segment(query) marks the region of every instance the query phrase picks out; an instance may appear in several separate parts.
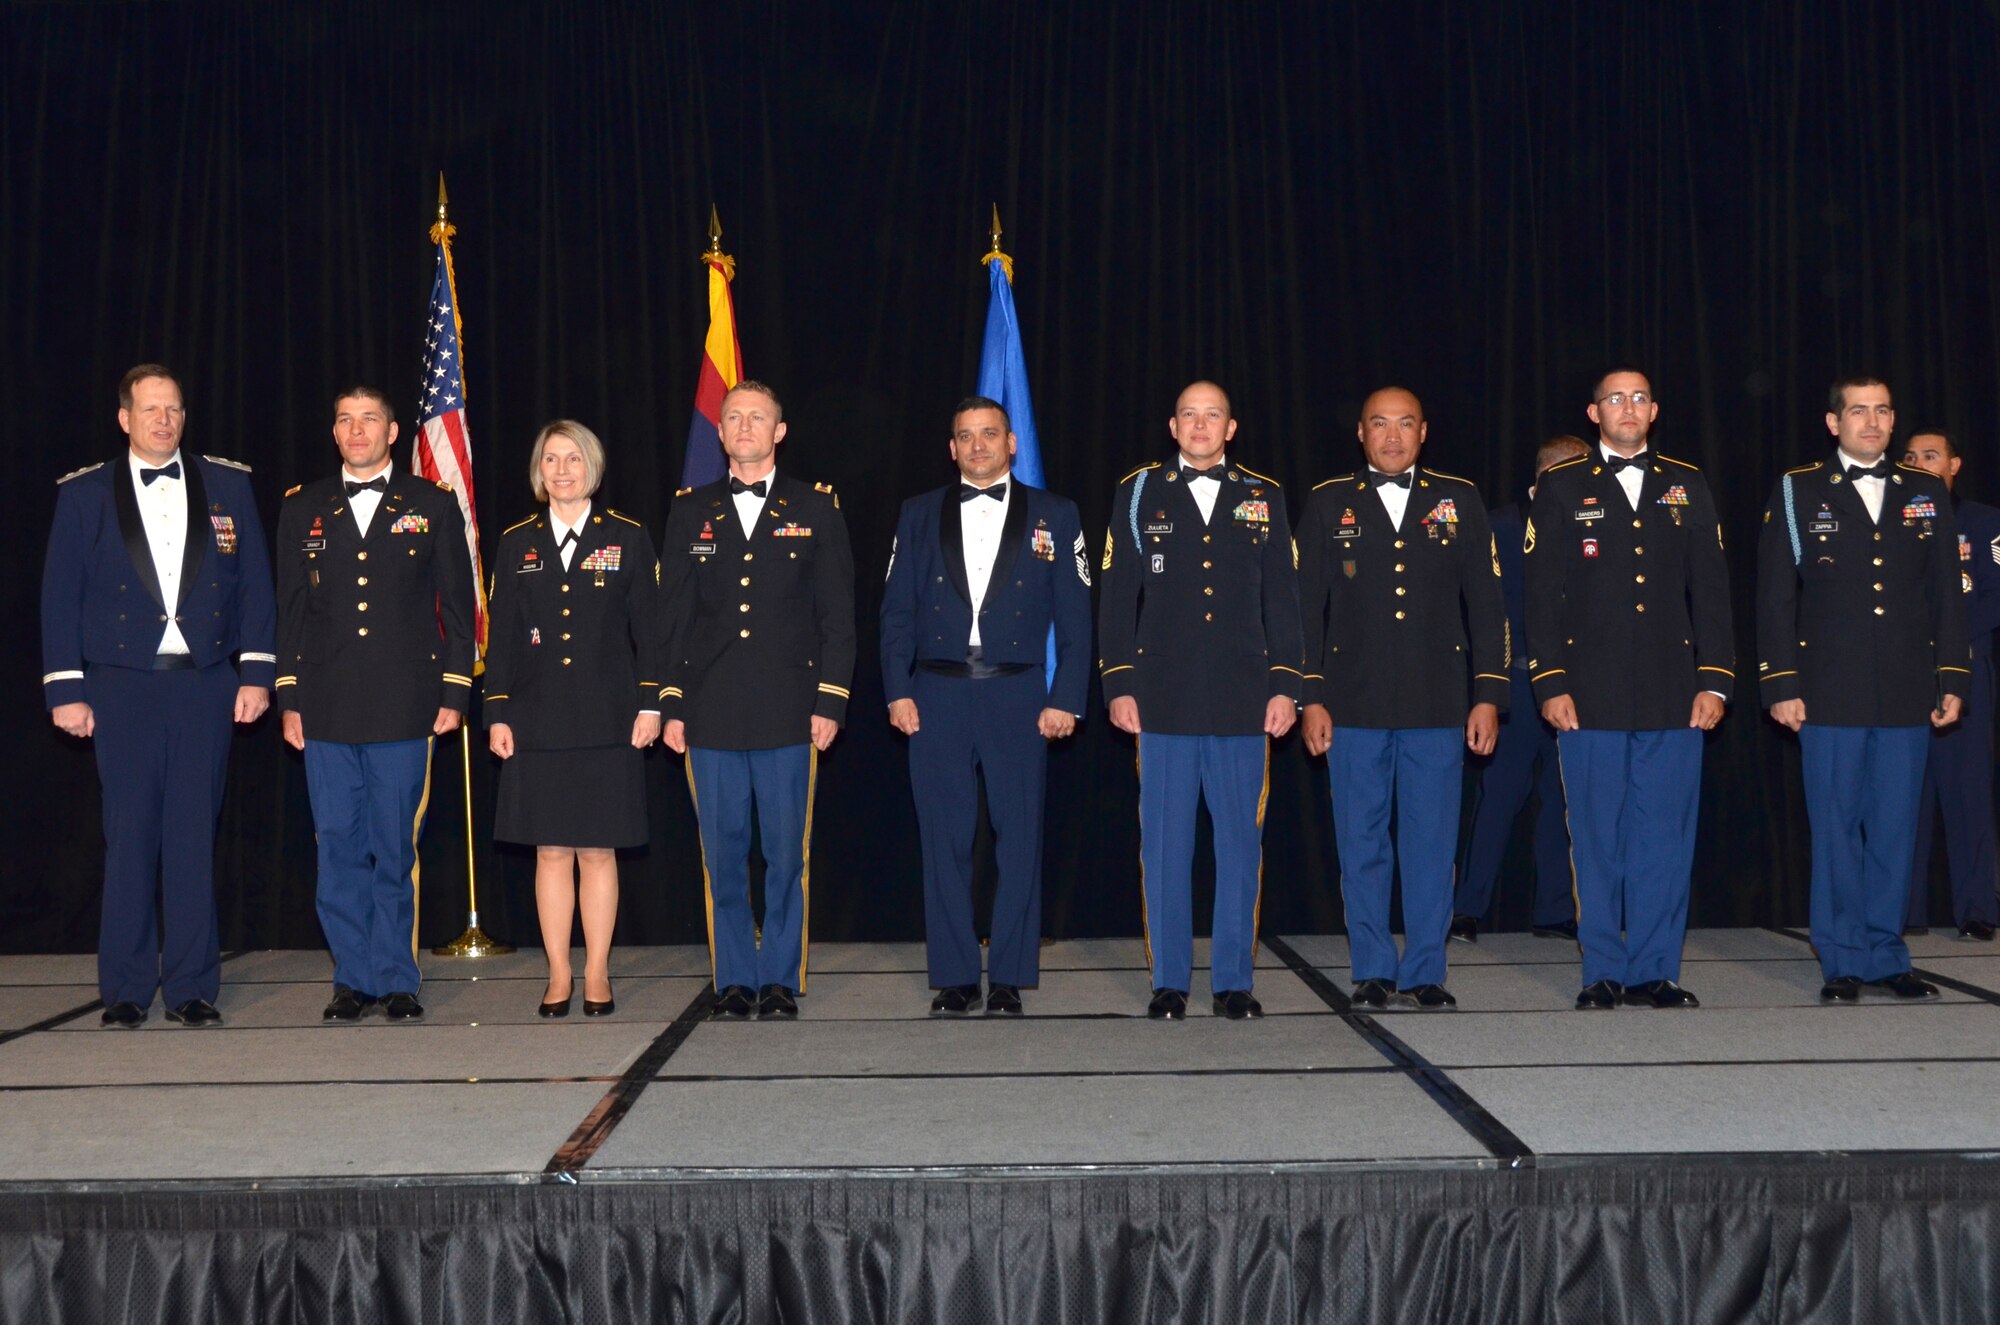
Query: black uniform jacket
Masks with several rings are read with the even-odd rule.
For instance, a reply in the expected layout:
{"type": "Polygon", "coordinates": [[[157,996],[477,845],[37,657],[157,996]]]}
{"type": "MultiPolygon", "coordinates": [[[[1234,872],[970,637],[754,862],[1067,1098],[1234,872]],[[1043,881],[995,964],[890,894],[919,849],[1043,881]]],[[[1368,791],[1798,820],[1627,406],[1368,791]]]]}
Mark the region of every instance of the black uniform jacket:
{"type": "Polygon", "coordinates": [[[1687,727],[1695,697],[1703,691],[1732,695],[1735,665],[1729,581],[1716,507],[1703,475],[1694,466],[1654,453],[1645,471],[1636,511],[1596,448],[1589,455],[1550,467],[1538,481],[1523,545],[1529,668],[1538,704],[1565,693],[1572,697],[1580,725],[1586,729],[1659,730],[1687,727]]]}
{"type": "Polygon", "coordinates": [[[1105,699],[1136,698],[1142,730],[1167,734],[1246,735],[1262,733],[1267,702],[1276,695],[1299,699],[1304,667],[1294,544],[1279,483],[1234,463],[1224,463],[1211,521],[1205,523],[1175,464],[1152,463],[1126,476],[1116,490],[1104,557],[1099,619],[1100,672],[1105,699]]]}
{"type": "MultiPolygon", "coordinates": [[[[996,559],[980,614],[982,658],[987,664],[1045,666],[1049,630],[1054,627],[1057,663],[1048,705],[1081,716],[1087,695],[1091,641],[1090,578],[1079,515],[1073,501],[1011,479],[996,559]]],[[[960,484],[954,483],[904,502],[881,607],[880,654],[886,699],[891,702],[912,696],[915,665],[920,661],[965,662],[972,623],[971,595],[965,559],[960,484]]]]}
{"type": "Polygon", "coordinates": [[[488,651],[484,713],[487,724],[509,724],[519,749],[558,749],[623,745],[629,741],[636,716],[643,710],[657,711],[665,663],[665,616],[660,597],[658,559],[650,536],[639,521],[594,502],[565,571],[553,527],[546,511],[505,530],[491,566],[488,651]]]}
{"type": "Polygon", "coordinates": [[[1967,695],[1970,680],[1966,606],[1953,506],[1943,479],[1900,464],[1885,483],[1880,523],[1873,521],[1837,458],[1793,469],[1777,485],[1766,509],[1759,547],[1758,626],[1760,688],[1764,705],[1804,698],[1808,723],[1846,726],[1924,726],[1942,694],[1967,695]]]}
{"type": "Polygon", "coordinates": [[[415,739],[431,735],[439,708],[468,711],[475,654],[475,591],[464,524],[456,498],[447,486],[395,468],[364,537],[358,528],[339,475],[293,488],[282,503],[274,549],[279,611],[279,671],[275,701],[282,710],[300,712],[306,739],[353,744],[415,739]]]}
{"type": "Polygon", "coordinates": [[[1366,472],[1326,480],[1310,493],[1298,531],[1300,593],[1306,652],[1305,702],[1327,706],[1336,725],[1372,728],[1456,727],[1464,724],[1471,703],[1508,704],[1508,636],[1496,548],[1482,499],[1470,481],[1422,468],[1415,470],[1401,530],[1394,527],[1366,472]]]}
{"type": "Polygon", "coordinates": [[[831,486],[793,479],[781,471],[774,476],[757,530],[742,530],[726,479],[677,494],[666,523],[660,559],[669,633],[668,660],[661,707],[665,720],[683,719],[690,744],[715,749],[767,749],[807,743],[813,715],[843,723],[856,650],[853,567],[846,526],[831,486]]]}

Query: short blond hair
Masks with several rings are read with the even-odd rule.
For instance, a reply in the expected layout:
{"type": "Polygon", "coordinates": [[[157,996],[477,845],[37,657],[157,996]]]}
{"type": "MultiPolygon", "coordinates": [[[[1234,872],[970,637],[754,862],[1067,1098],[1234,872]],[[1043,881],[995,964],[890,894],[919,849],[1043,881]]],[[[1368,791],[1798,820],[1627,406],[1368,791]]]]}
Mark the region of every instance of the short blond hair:
{"type": "Polygon", "coordinates": [[[586,469],[587,488],[585,496],[593,495],[600,485],[606,468],[606,459],[603,445],[595,433],[585,425],[571,419],[559,419],[546,424],[540,431],[532,447],[529,465],[531,489],[536,500],[545,503],[549,500],[540,469],[547,441],[552,437],[563,436],[575,442],[583,456],[586,469]]]}

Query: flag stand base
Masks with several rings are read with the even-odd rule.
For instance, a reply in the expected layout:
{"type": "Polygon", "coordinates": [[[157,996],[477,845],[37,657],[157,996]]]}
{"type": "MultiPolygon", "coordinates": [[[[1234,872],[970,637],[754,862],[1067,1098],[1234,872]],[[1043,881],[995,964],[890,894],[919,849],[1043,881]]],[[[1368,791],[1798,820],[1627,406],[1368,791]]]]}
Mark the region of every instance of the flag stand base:
{"type": "Polygon", "coordinates": [[[468,927],[459,937],[449,943],[433,947],[430,952],[435,956],[477,958],[511,954],[516,951],[515,947],[496,941],[484,933],[479,926],[477,912],[471,912],[468,927]]]}

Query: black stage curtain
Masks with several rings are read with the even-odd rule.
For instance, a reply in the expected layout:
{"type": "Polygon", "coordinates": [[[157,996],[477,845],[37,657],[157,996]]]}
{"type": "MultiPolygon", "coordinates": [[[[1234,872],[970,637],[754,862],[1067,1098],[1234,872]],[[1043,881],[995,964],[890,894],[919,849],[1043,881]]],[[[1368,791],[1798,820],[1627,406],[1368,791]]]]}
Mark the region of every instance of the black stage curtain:
{"type": "Polygon", "coordinates": [[[18,1194],[0,1196],[0,1317],[36,1322],[313,1321],[340,1318],[500,1325],[517,1321],[1049,1322],[1258,1321],[1368,1322],[1847,1321],[1988,1321],[2000,1296],[2000,1200],[1990,1165],[1885,1156],[1802,1164],[1725,1158],[1517,1170],[1366,1170],[1082,1178],[781,1178],[565,1184],[341,1187],[18,1194]]]}
{"type": "MultiPolygon", "coordinates": [[[[184,376],[193,448],[250,461],[268,520],[286,486],[329,471],[328,393],[359,376],[412,400],[433,253],[425,237],[440,169],[451,185],[480,510],[488,539],[530,509],[523,464],[536,426],[557,414],[585,419],[611,447],[606,499],[658,528],[678,477],[706,314],[698,252],[711,200],[726,223],[746,365],[782,391],[791,428],[780,463],[840,488],[857,549],[862,646],[850,727],[821,769],[813,869],[815,937],[901,939],[920,933],[918,855],[902,745],[883,720],[872,617],[899,501],[948,478],[947,413],[975,376],[989,202],[1006,223],[1049,477],[1101,531],[1114,481],[1164,448],[1174,393],[1196,375],[1226,383],[1242,424],[1234,454],[1299,493],[1353,463],[1357,402],[1377,384],[1409,384],[1428,404],[1431,464],[1476,478],[1494,505],[1517,497],[1544,436],[1579,430],[1594,368],[1627,357],[1649,367],[1663,404],[1658,443],[1706,468],[1717,486],[1737,577],[1740,703],[1709,745],[1693,908],[1698,925],[1801,921],[1808,877],[1795,745],[1755,705],[1751,557],[1763,498],[1780,469],[1824,451],[1824,384],[1859,367],[1895,383],[1905,425],[1933,419],[1963,431],[1970,491],[1997,494],[1995,292],[2000,276],[2000,28],[1994,4],[1720,3],[1246,5],[1210,0],[852,6],[497,3],[470,5],[347,3],[7,5],[0,115],[0,303],[17,452],[0,503],[16,552],[3,594],[8,796],[0,948],[92,947],[101,845],[93,761],[39,712],[36,583],[56,475],[119,452],[111,386],[132,362],[161,358],[184,376]]],[[[1136,933],[1140,924],[1133,749],[1097,711],[1051,763],[1046,914],[1057,935],[1136,933]]],[[[217,880],[229,945],[314,945],[312,841],[301,767],[268,723],[238,740],[217,880]]],[[[1340,921],[1324,770],[1289,739],[1273,757],[1263,918],[1279,930],[1332,931],[1340,921]]],[[[701,868],[678,760],[654,754],[654,846],[626,863],[621,941],[699,941],[701,868]]],[[[423,938],[443,940],[463,924],[464,810],[455,747],[441,751],[424,856],[423,938]]],[[[473,828],[489,929],[534,942],[526,856],[489,845],[492,766],[474,749],[473,828]]]]}

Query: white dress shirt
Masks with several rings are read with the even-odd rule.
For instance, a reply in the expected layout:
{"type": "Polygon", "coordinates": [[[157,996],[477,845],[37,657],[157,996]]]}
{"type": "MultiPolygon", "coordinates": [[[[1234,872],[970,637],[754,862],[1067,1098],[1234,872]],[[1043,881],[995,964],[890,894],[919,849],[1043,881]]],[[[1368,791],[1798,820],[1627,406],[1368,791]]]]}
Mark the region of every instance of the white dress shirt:
{"type": "MultiPolygon", "coordinates": [[[[1393,527],[1399,531],[1405,514],[1410,496],[1410,489],[1394,484],[1384,484],[1376,487],[1375,491],[1382,503],[1393,527]]],[[[1371,464],[1367,467],[1370,474],[1383,472],[1371,464]]]]}
{"type": "MultiPolygon", "coordinates": [[[[367,536],[373,515],[379,507],[384,493],[371,490],[353,494],[346,499],[363,538],[367,536]]],[[[363,476],[356,474],[342,466],[343,483],[369,481],[379,476],[384,482],[385,489],[393,473],[393,461],[376,475],[363,476]]]]}
{"type": "Polygon", "coordinates": [[[961,500],[961,531],[968,586],[972,604],[972,624],[968,643],[973,649],[981,646],[979,613],[991,581],[1006,512],[1014,494],[1010,473],[994,481],[1007,483],[1003,497],[997,502],[985,496],[961,500]]]}
{"type": "MultiPolygon", "coordinates": [[[[732,494],[732,499],[746,537],[753,536],[767,499],[749,491],[732,494]]],[[[767,496],[775,483],[775,466],[759,480],[765,483],[767,496]]],[[[735,477],[732,471],[728,477],[735,477]]]]}
{"type": "Polygon", "coordinates": [[[590,512],[590,505],[587,501],[574,526],[565,525],[554,513],[551,505],[550,522],[565,572],[570,569],[590,512]],[[577,537],[576,541],[564,542],[573,531],[577,537]]]}
{"type": "MultiPolygon", "coordinates": [[[[144,529],[168,619],[156,652],[167,654],[186,654],[191,652],[174,618],[180,599],[180,581],[190,522],[185,478],[158,477],[148,485],[139,476],[146,470],[162,467],[149,464],[128,450],[128,463],[144,529]]],[[[168,463],[180,462],[183,475],[192,462],[179,449],[168,463]]]]}
{"type": "MultiPolygon", "coordinates": [[[[1850,480],[1856,493],[1863,500],[1871,520],[1879,525],[1886,488],[1886,479],[1871,475],[1850,480]]],[[[1843,470],[1848,466],[1871,468],[1877,461],[1862,460],[1848,454],[1842,448],[1836,447],[1837,459],[1843,470]]]]}
{"type": "MultiPolygon", "coordinates": [[[[1185,477],[1191,497],[1195,499],[1205,524],[1211,521],[1214,507],[1220,487],[1220,481],[1226,467],[1226,457],[1218,459],[1216,465],[1209,469],[1201,480],[1185,477]]],[[[1183,471],[1191,463],[1183,452],[1179,458],[1183,471]]]]}
{"type": "MultiPolygon", "coordinates": [[[[1628,466],[1616,473],[1615,478],[1627,496],[1632,509],[1638,512],[1645,470],[1638,467],[1628,466]]],[[[1600,440],[1599,450],[1607,466],[1613,458],[1619,458],[1617,453],[1600,440]]],[[[1650,450],[1638,453],[1650,460],[1650,450]]]]}

